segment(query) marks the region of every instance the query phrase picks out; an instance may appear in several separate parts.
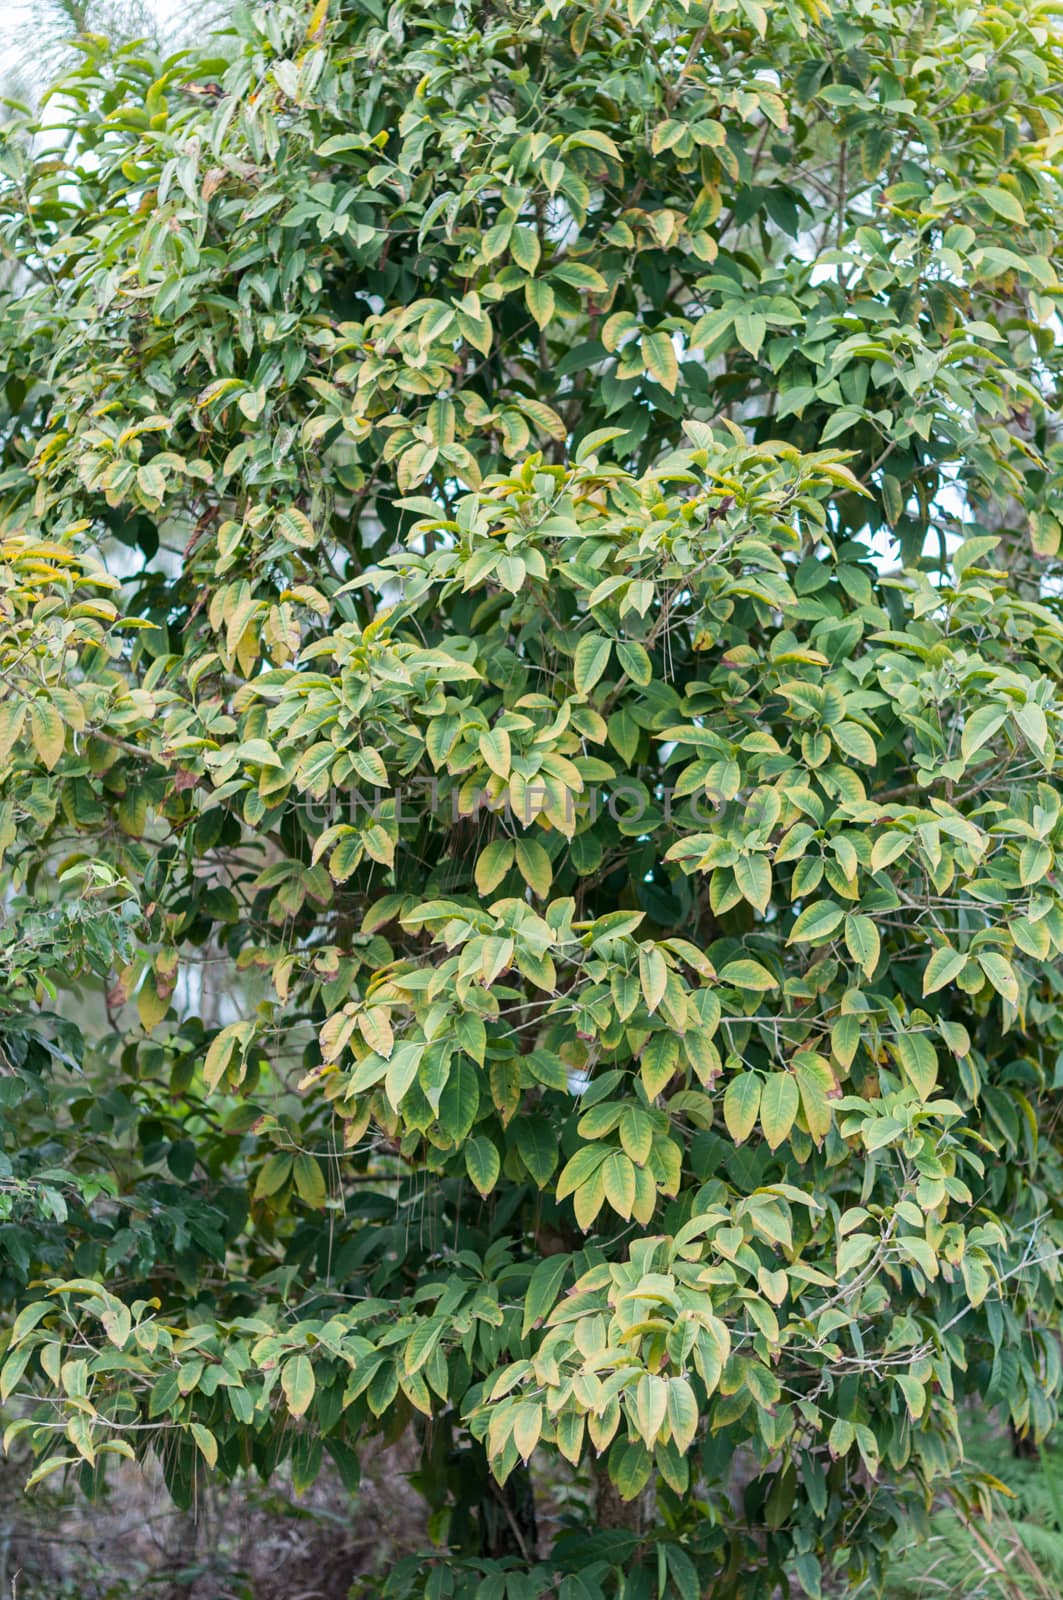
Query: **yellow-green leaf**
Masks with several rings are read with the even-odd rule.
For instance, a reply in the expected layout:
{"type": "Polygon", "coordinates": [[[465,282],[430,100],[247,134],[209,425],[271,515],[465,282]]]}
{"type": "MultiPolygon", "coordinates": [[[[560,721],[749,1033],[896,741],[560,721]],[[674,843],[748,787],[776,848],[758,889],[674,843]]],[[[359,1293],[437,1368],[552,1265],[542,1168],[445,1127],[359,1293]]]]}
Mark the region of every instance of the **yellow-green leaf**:
{"type": "Polygon", "coordinates": [[[990,185],[982,188],[979,192],[995,213],[1008,222],[1023,227],[1026,223],[1025,212],[1019,200],[1008,190],[996,185],[990,185]]]}
{"type": "Polygon", "coordinates": [[[760,1105],[760,1124],[771,1150],[777,1149],[789,1135],[798,1110],[800,1097],[797,1081],[789,1072],[782,1071],[769,1074],[764,1082],[760,1105]]]}
{"type": "Polygon", "coordinates": [[[492,728],[480,734],[478,743],[480,752],[486,764],[495,774],[504,779],[509,777],[512,764],[511,744],[508,733],[504,729],[492,728]]]}
{"type": "Polygon", "coordinates": [[[732,1078],[724,1095],[723,1110],[725,1124],[733,1140],[741,1144],[748,1137],[756,1122],[761,1100],[762,1081],[759,1075],[751,1070],[732,1078]]]}
{"type": "Polygon", "coordinates": [[[44,765],[49,771],[53,770],[63,753],[65,742],[65,728],[59,712],[50,701],[36,700],[30,706],[30,727],[33,744],[44,765]]]}
{"type": "Polygon", "coordinates": [[[966,963],[967,957],[965,953],[957,951],[947,944],[935,950],[931,956],[924,970],[922,992],[925,997],[944,987],[955,979],[966,963]]]}
{"type": "Polygon", "coordinates": [[[672,395],[675,391],[678,381],[679,367],[675,349],[670,334],[660,331],[641,335],[640,347],[646,370],[672,395]]]}
{"type": "Polygon", "coordinates": [[[845,917],[845,938],[847,947],[852,957],[862,969],[866,978],[871,978],[878,964],[880,953],[880,938],[877,928],[871,918],[865,915],[851,913],[845,917]]]}
{"type": "Polygon", "coordinates": [[[540,899],[545,899],[549,893],[552,881],[552,870],[549,856],[546,850],[537,840],[522,838],[516,843],[516,863],[521,874],[527,884],[540,899]]]}
{"type": "Polygon", "coordinates": [[[647,1009],[651,1014],[656,1010],[664,996],[667,985],[668,971],[665,961],[659,950],[651,946],[639,948],[639,969],[641,988],[647,1009]]]}
{"type": "Polygon", "coordinates": [[[286,1361],[281,1374],[281,1384],[291,1415],[297,1417],[304,1415],[313,1399],[315,1391],[315,1377],[311,1362],[305,1355],[299,1354],[286,1361]]]}
{"type": "Polygon", "coordinates": [[[297,1193],[306,1204],[316,1209],[324,1208],[327,1200],[327,1189],[324,1174],[317,1158],[310,1153],[301,1152],[295,1156],[292,1166],[292,1175],[297,1193]]]}
{"type": "Polygon", "coordinates": [[[580,641],[575,653],[573,670],[575,687],[578,695],[586,695],[601,678],[608,665],[612,648],[612,641],[599,635],[589,635],[580,641]]]}
{"type": "Polygon", "coordinates": [[[495,840],[486,846],[478,858],[475,870],[475,880],[477,888],[481,895],[487,896],[503,881],[514,860],[514,845],[512,840],[495,840]]]}

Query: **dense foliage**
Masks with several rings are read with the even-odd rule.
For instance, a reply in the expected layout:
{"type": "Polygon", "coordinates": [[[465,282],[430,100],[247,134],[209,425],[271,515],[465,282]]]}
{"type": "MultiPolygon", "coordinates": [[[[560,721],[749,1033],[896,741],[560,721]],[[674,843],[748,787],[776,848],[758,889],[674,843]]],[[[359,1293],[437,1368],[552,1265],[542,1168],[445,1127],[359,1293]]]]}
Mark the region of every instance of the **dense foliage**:
{"type": "Polygon", "coordinates": [[[1,1263],[12,1324],[0,1388],[40,1476],[69,1469],[91,1493],[114,1455],[158,1454],[175,1498],[191,1503],[200,1473],[316,1476],[326,1451],[354,1490],[362,1440],[416,1434],[435,1547],[388,1579],[389,1595],[765,1599],[790,1581],[811,1598],[880,1581],[896,1531],[925,1529],[938,1491],[978,1516],[995,1480],[963,1455],[965,1411],[986,1405],[1035,1438],[1055,1421],[1063,1221],[1056,1113],[1061,1057],[1063,791],[1055,768],[1063,691],[1057,394],[1063,51],[1051,5],[722,0],[557,0],[531,5],[322,0],[242,10],[200,49],[168,60],[91,39],[35,125],[13,114],[0,151],[0,232],[12,269],[0,316],[4,411],[0,548],[0,843],[4,851],[1,1263]]]}

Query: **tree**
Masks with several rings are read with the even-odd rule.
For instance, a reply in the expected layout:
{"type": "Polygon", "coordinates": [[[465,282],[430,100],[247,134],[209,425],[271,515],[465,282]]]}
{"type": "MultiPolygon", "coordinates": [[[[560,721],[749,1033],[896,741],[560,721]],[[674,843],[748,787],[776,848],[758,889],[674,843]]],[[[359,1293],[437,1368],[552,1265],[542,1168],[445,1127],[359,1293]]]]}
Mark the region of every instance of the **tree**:
{"type": "Polygon", "coordinates": [[[416,1431],[437,1548],[389,1577],[389,1595],[769,1597],[790,1581],[811,1597],[881,1580],[896,1533],[917,1534],[938,1491],[979,1515],[994,1486],[963,1461],[963,1410],[984,1403],[1039,1439],[1055,1422],[1060,1296],[1060,782],[1055,768],[1063,661],[1056,400],[1061,50],[1049,6],[726,1],[465,5],[319,3],[236,11],[231,29],[171,61],[89,42],[52,138],[12,124],[3,149],[3,235],[33,286],[5,304],[3,838],[9,885],[29,902],[7,1013],[6,1116],[20,1211],[0,1232],[15,1317],[0,1387],[22,1407],[10,1432],[92,1490],[111,1456],[158,1452],[174,1496],[189,1502],[198,1473],[291,1470],[306,1485],[328,1453],[354,1488],[362,1439],[416,1431]],[[539,1540],[534,1497],[562,1477],[584,1487],[560,1538],[539,1540]],[[225,975],[214,1015],[197,1015],[204,971],[225,975]],[[35,984],[60,1021],[26,1007],[35,984]]]}

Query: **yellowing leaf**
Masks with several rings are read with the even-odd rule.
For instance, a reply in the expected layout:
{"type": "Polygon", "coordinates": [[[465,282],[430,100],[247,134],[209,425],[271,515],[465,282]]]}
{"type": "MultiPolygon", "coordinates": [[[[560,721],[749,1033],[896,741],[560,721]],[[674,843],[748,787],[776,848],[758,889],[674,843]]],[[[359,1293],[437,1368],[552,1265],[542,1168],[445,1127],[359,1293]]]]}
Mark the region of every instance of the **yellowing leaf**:
{"type": "Polygon", "coordinates": [[[49,771],[53,770],[63,753],[65,742],[65,728],[59,712],[50,701],[36,700],[30,706],[30,726],[32,742],[43,763],[49,771]]]}
{"type": "Polygon", "coordinates": [[[525,300],[529,311],[540,329],[545,328],[553,317],[555,309],[555,296],[551,285],[540,280],[531,280],[525,286],[525,300]]]}
{"type": "Polygon", "coordinates": [[[993,735],[1005,722],[1008,714],[1007,709],[994,705],[983,705],[975,710],[965,721],[961,742],[961,751],[964,761],[968,761],[993,735]]]}
{"type": "Polygon", "coordinates": [[[285,541],[300,549],[311,549],[318,543],[318,535],[308,517],[297,507],[291,506],[286,508],[278,515],[276,523],[277,531],[285,541]]]}
{"type": "Polygon", "coordinates": [[[675,348],[670,334],[663,332],[654,332],[641,335],[640,347],[646,370],[671,394],[675,392],[678,381],[679,369],[675,348]]]}
{"type": "Polygon", "coordinates": [[[668,1408],[668,1380],[654,1374],[646,1373],[637,1383],[634,1394],[633,1419],[637,1429],[648,1448],[653,1447],[664,1424],[668,1408]]]}
{"type": "Polygon", "coordinates": [[[513,1425],[512,1436],[514,1444],[523,1461],[527,1462],[537,1445],[540,1437],[542,1424],[542,1407],[536,1403],[525,1402],[516,1408],[513,1425]]]}
{"type": "Polygon", "coordinates": [[[639,948],[639,971],[641,988],[647,1009],[651,1014],[656,1010],[664,996],[667,985],[668,969],[661,952],[652,946],[639,948]]]}
{"type": "Polygon", "coordinates": [[[481,895],[487,896],[503,881],[514,860],[514,845],[512,840],[496,840],[488,844],[478,857],[475,872],[476,886],[481,895]]]}
{"type": "Polygon", "coordinates": [[[757,992],[767,991],[778,987],[778,981],[764,966],[755,961],[743,958],[726,964],[719,973],[719,981],[739,989],[757,992]]]}
{"type": "Polygon", "coordinates": [[[822,1055],[809,1051],[798,1051],[793,1058],[793,1070],[800,1094],[801,1108],[809,1133],[817,1144],[821,1144],[829,1132],[832,1120],[830,1100],[837,1092],[837,1085],[829,1063],[822,1055]]]}
{"type": "Polygon", "coordinates": [[[674,1442],[681,1453],[685,1454],[693,1442],[698,1426],[698,1410],[693,1391],[687,1379],[681,1376],[673,1376],[668,1380],[666,1410],[674,1442]]]}
{"type": "Polygon", "coordinates": [[[24,704],[8,700],[0,703],[0,761],[5,761],[19,736],[25,721],[26,711],[24,704]]]}
{"type": "Polygon", "coordinates": [[[281,1384],[291,1416],[298,1417],[304,1415],[313,1399],[316,1385],[312,1364],[305,1355],[299,1354],[291,1358],[284,1364],[281,1374],[281,1384]]]}
{"type": "Polygon", "coordinates": [[[509,247],[512,258],[521,269],[530,274],[534,273],[539,262],[541,254],[540,241],[534,229],[526,226],[516,226],[510,236],[509,247]]]}
{"type": "Polygon", "coordinates": [[[218,1453],[216,1438],[213,1433],[202,1424],[193,1422],[190,1426],[190,1431],[196,1444],[208,1465],[212,1467],[216,1466],[218,1453]]]}
{"type": "Polygon", "coordinates": [[[865,764],[872,765],[877,761],[877,750],[872,736],[865,728],[854,722],[844,721],[831,729],[831,735],[838,748],[853,759],[865,764]]]}
{"type": "Polygon", "coordinates": [[[512,764],[511,746],[508,733],[504,729],[492,728],[479,735],[479,750],[487,766],[503,780],[509,777],[512,764]]]}

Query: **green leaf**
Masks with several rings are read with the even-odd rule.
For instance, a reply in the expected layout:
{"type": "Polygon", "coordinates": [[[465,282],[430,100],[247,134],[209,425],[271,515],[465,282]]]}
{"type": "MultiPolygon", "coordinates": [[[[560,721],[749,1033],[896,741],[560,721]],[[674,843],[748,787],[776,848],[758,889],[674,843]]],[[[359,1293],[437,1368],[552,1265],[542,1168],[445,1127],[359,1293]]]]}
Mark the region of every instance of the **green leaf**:
{"type": "Polygon", "coordinates": [[[952,982],[966,964],[968,958],[965,953],[956,951],[950,945],[943,945],[933,952],[924,970],[922,991],[924,996],[934,993],[952,982]]]}
{"type": "Polygon", "coordinates": [[[276,1152],[268,1158],[259,1172],[254,1191],[256,1197],[260,1198],[275,1194],[288,1183],[293,1167],[293,1155],[289,1152],[276,1152]]]}
{"type": "Polygon", "coordinates": [[[559,1254],[545,1257],[537,1263],[532,1273],[524,1299],[522,1338],[526,1337],[535,1326],[546,1319],[553,1308],[562,1284],[571,1266],[571,1255],[559,1254]]]}
{"type": "Polygon", "coordinates": [[[33,1301],[21,1309],[15,1318],[12,1326],[9,1343],[9,1348],[16,1346],[35,1328],[44,1317],[56,1310],[55,1304],[50,1301],[33,1301]]]}
{"type": "Polygon", "coordinates": [[[979,951],[976,958],[979,965],[993,987],[1006,1001],[1013,1005],[1018,1005],[1020,996],[1019,985],[1011,964],[999,953],[988,951],[979,951]]]}
{"type": "Polygon", "coordinates": [[[404,1097],[416,1079],[420,1062],[425,1050],[424,1044],[418,1041],[407,1041],[396,1045],[389,1060],[384,1080],[386,1095],[392,1108],[397,1111],[404,1097]]]}
{"type": "Polygon", "coordinates": [[[660,1004],[664,996],[667,985],[668,971],[664,958],[659,950],[653,947],[647,948],[643,945],[639,950],[639,970],[641,989],[647,1009],[652,1015],[660,1004]]]}
{"type": "Polygon", "coordinates": [[[466,1169],[471,1180],[481,1195],[486,1196],[494,1188],[499,1176],[501,1164],[498,1152],[494,1144],[485,1137],[477,1137],[470,1140],[465,1147],[465,1159],[466,1169]]]}
{"type": "Polygon", "coordinates": [[[515,1124],[514,1135],[517,1149],[524,1164],[536,1184],[541,1190],[549,1183],[558,1162],[558,1147],[556,1138],[545,1118],[537,1116],[520,1117],[515,1124]]]}
{"type": "Polygon", "coordinates": [[[642,645],[635,641],[624,640],[617,642],[615,647],[618,660],[622,669],[633,682],[642,687],[648,686],[652,682],[653,670],[650,656],[642,645]]]}
{"type": "Polygon", "coordinates": [[[735,881],[744,898],[762,915],[766,912],[770,901],[772,884],[771,866],[766,856],[758,853],[739,858],[734,867],[735,881]]]}
{"type": "Polygon", "coordinates": [[[1008,716],[1007,708],[1002,708],[988,703],[976,709],[966,719],[961,740],[961,753],[965,762],[969,762],[972,756],[1002,727],[1008,716]]]}
{"type": "Polygon", "coordinates": [[[459,1145],[467,1136],[476,1120],[480,1105],[479,1076],[477,1070],[470,1062],[460,1059],[453,1063],[440,1097],[438,1116],[440,1129],[454,1145],[459,1145]]]}
{"type": "Polygon", "coordinates": [[[846,914],[843,907],[832,901],[820,900],[807,907],[797,918],[787,942],[791,944],[806,942],[822,942],[831,937],[845,920],[846,914]]]}
{"type": "Polygon", "coordinates": [[[927,1034],[912,1031],[898,1036],[893,1045],[893,1050],[906,1078],[910,1081],[923,1100],[930,1099],[936,1086],[938,1069],[937,1055],[933,1043],[927,1034]]]}
{"type": "Polygon", "coordinates": [[[609,1457],[609,1475],[621,1499],[626,1502],[631,1502],[641,1494],[649,1479],[652,1468],[652,1457],[641,1443],[630,1443],[613,1450],[609,1457]]]}
{"type": "Polygon", "coordinates": [[[874,922],[868,916],[850,913],[845,916],[845,940],[850,954],[861,968],[868,979],[872,977],[878,964],[880,955],[880,938],[874,922]]]}
{"type": "Polygon", "coordinates": [[[313,1208],[322,1209],[327,1203],[327,1189],[324,1174],[317,1157],[305,1152],[300,1152],[294,1158],[292,1165],[292,1176],[296,1190],[302,1200],[313,1208]]]}
{"type": "Polygon", "coordinates": [[[978,191],[993,210],[1007,222],[1020,226],[1026,225],[1026,217],[1021,203],[1010,191],[995,185],[988,185],[978,191]]]}

